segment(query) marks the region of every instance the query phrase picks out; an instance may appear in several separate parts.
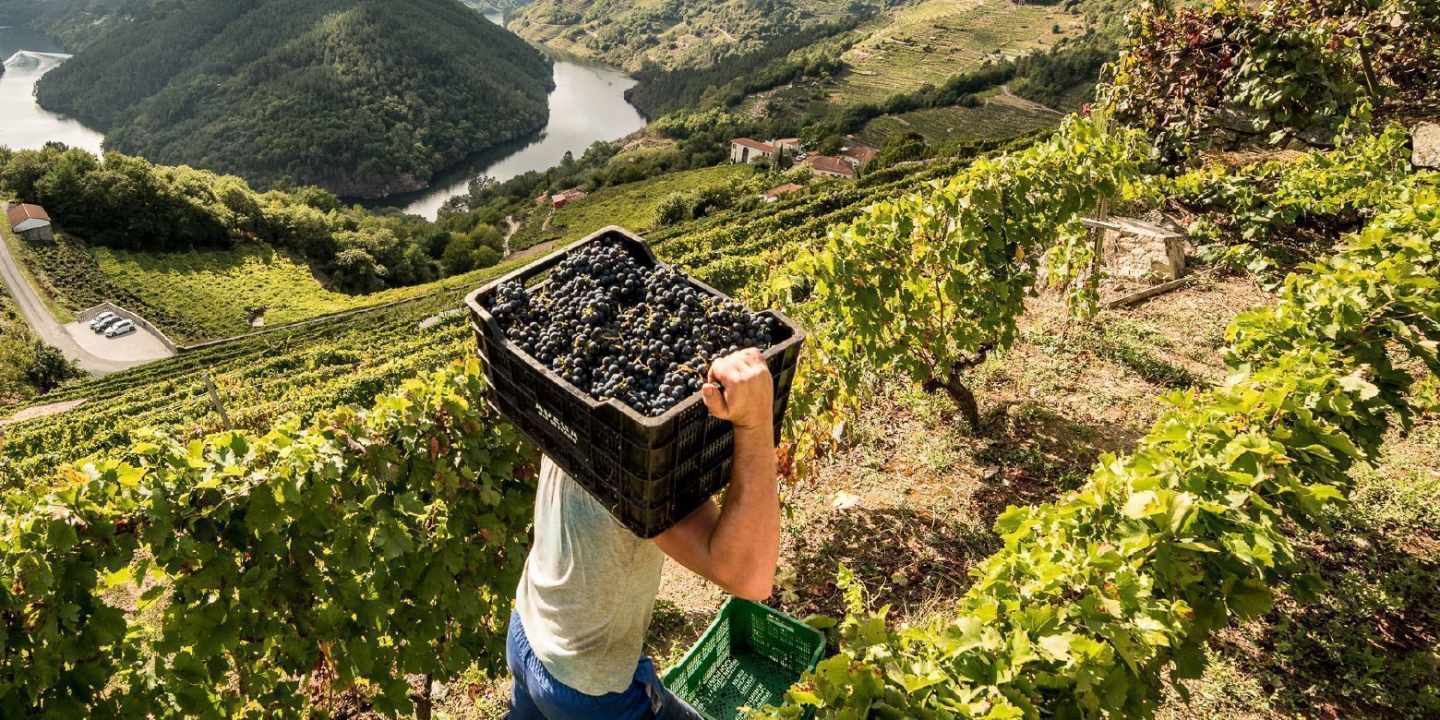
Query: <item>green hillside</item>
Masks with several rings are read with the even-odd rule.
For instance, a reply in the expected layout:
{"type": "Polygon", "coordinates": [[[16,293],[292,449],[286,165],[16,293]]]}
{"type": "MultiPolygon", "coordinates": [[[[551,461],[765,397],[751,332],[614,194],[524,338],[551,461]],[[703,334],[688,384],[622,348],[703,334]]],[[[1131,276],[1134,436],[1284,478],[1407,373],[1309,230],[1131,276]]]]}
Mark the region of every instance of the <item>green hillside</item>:
{"type": "Polygon", "coordinates": [[[164,164],[187,164],[241,176],[264,188],[281,183],[319,185],[343,196],[378,196],[422,188],[434,174],[475,152],[537,131],[547,118],[546,94],[552,85],[549,62],[530,46],[454,0],[420,0],[398,3],[375,0],[267,0],[257,3],[197,0],[183,3],[132,3],[132,20],[117,26],[38,83],[37,96],[45,108],[76,117],[107,132],[110,147],[164,164]]]}
{"type": "Polygon", "coordinates": [[[648,65],[669,68],[710,66],[726,55],[753,52],[773,40],[809,27],[836,22],[867,13],[876,3],[845,0],[775,0],[771,2],[751,2],[747,0],[664,0],[660,2],[629,0],[535,0],[510,19],[508,27],[521,36],[571,54],[596,59],[634,72],[648,65]]]}

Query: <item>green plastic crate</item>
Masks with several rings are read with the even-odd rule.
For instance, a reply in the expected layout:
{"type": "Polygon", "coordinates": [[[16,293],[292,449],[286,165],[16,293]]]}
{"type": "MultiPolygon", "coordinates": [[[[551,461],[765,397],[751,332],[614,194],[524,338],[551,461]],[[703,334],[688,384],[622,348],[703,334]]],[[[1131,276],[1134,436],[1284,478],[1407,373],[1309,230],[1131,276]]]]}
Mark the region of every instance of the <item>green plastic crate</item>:
{"type": "Polygon", "coordinates": [[[740,707],[758,708],[779,703],[785,692],[806,671],[814,668],[822,656],[826,642],[820,632],[791,617],[763,605],[732,597],[721,608],[718,615],[698,642],[678,665],[666,672],[663,679],[665,686],[710,720],[732,720],[740,717],[740,707]]]}

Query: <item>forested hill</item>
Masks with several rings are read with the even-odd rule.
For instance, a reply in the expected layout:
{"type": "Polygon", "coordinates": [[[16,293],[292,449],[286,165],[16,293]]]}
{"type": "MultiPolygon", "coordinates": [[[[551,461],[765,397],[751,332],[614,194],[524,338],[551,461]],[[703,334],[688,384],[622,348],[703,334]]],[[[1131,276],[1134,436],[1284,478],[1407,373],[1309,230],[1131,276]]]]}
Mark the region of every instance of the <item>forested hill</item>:
{"type": "Polygon", "coordinates": [[[549,61],[531,46],[454,0],[255,0],[184,0],[169,2],[136,1],[129,18],[41,80],[36,91],[43,107],[73,116],[107,132],[110,147],[164,164],[187,164],[243,176],[261,188],[281,183],[320,185],[345,197],[372,197],[422,188],[435,173],[473,153],[539,130],[547,118],[546,95],[553,85],[549,61]]]}

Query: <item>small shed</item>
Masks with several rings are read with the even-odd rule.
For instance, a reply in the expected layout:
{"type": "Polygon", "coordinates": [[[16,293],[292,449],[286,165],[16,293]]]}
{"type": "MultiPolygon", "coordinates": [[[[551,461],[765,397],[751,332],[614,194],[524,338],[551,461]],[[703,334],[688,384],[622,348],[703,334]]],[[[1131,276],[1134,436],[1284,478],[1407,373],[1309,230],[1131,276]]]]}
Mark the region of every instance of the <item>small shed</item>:
{"type": "Polygon", "coordinates": [[[10,206],[7,213],[7,218],[11,228],[16,234],[29,241],[36,242],[53,242],[53,231],[50,217],[43,207],[31,204],[18,204],[10,206]]]}
{"type": "Polygon", "coordinates": [[[778,151],[775,146],[749,138],[736,138],[731,141],[731,162],[736,163],[753,163],[776,155],[778,151]]]}

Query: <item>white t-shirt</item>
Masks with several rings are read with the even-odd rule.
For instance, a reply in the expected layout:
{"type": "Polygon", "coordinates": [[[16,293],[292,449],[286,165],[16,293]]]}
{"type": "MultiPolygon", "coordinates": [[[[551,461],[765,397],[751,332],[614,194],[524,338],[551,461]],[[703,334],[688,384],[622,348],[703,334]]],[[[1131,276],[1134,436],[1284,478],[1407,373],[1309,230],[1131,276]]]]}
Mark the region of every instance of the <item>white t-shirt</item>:
{"type": "Polygon", "coordinates": [[[597,696],[626,690],[632,683],[648,629],[660,583],[664,554],[653,542],[640,539],[616,521],[602,505],[546,457],[541,466],[534,517],[535,538],[517,592],[516,603],[529,643],[543,666],[560,682],[585,694],[597,696]]]}

